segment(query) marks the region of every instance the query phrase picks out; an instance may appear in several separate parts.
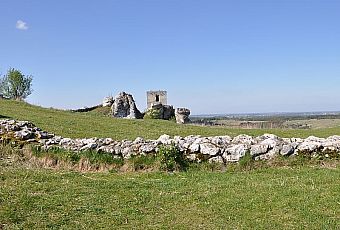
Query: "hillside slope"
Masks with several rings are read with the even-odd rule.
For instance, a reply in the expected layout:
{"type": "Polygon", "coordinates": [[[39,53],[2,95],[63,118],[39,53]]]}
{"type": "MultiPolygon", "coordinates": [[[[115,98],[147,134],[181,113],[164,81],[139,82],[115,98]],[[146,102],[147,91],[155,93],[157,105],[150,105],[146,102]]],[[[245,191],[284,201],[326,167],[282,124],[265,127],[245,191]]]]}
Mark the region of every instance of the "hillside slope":
{"type": "Polygon", "coordinates": [[[179,125],[171,121],[157,120],[140,120],[118,119],[105,116],[98,113],[75,113],[67,111],[45,108],[28,104],[24,102],[11,101],[7,100],[0,100],[0,118],[7,118],[19,120],[27,120],[32,122],[44,130],[66,137],[76,138],[105,137],[110,137],[117,140],[128,139],[134,139],[137,137],[141,137],[149,139],[157,139],[160,135],[164,134],[185,136],[190,135],[201,135],[205,136],[226,135],[235,136],[239,134],[260,135],[266,133],[272,133],[284,137],[306,137],[312,135],[321,137],[325,137],[333,135],[340,135],[340,127],[310,130],[274,129],[267,130],[261,129],[246,130],[244,129],[231,129],[219,127],[204,127],[189,125],[179,125]]]}

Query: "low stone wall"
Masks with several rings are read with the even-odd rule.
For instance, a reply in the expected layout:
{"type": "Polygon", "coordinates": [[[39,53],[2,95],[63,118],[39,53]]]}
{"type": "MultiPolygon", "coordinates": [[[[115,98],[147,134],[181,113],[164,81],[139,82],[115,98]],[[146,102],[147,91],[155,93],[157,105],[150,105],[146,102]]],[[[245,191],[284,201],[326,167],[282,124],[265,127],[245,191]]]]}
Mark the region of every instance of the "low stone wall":
{"type": "Polygon", "coordinates": [[[156,140],[146,140],[140,137],[133,140],[116,141],[110,138],[71,139],[55,135],[42,130],[31,123],[26,121],[7,120],[0,120],[0,140],[9,139],[17,140],[26,143],[33,143],[41,146],[46,150],[53,147],[57,147],[73,151],[93,150],[93,151],[110,153],[115,157],[122,157],[126,159],[134,155],[144,155],[157,153],[161,145],[176,145],[185,156],[191,160],[196,161],[208,160],[211,162],[234,162],[238,161],[248,152],[252,155],[254,159],[269,159],[278,154],[285,156],[304,154],[313,157],[323,156],[324,157],[340,157],[340,136],[331,136],[327,138],[320,138],[312,136],[305,139],[297,138],[281,138],[272,134],[266,134],[257,137],[253,137],[246,135],[240,135],[233,138],[226,136],[205,137],[192,135],[185,137],[176,136],[172,138],[168,135],[164,134],[156,140]]]}

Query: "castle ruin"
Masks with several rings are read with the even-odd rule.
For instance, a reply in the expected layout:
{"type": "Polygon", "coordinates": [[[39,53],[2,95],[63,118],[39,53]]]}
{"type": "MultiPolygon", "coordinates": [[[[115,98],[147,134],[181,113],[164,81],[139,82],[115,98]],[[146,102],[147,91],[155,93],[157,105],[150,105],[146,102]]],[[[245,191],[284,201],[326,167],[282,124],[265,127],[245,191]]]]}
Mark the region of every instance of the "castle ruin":
{"type": "Polygon", "coordinates": [[[147,91],[147,107],[148,109],[155,105],[161,104],[163,105],[167,105],[167,91],[162,91],[158,90],[160,91],[147,91]]]}

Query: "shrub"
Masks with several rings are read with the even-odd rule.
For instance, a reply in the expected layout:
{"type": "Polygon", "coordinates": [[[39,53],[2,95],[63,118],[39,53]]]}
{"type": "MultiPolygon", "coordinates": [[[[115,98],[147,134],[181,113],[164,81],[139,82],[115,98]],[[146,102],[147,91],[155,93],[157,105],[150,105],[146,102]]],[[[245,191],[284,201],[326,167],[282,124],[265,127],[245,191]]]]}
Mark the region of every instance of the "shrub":
{"type": "Polygon", "coordinates": [[[164,145],[159,148],[160,167],[161,170],[172,171],[186,171],[187,167],[188,167],[189,163],[187,159],[184,155],[179,149],[179,148],[174,145],[166,146],[164,145]]]}
{"type": "Polygon", "coordinates": [[[161,115],[162,111],[159,109],[151,109],[147,110],[144,116],[144,119],[161,119],[162,117],[162,113],[161,115]]]}

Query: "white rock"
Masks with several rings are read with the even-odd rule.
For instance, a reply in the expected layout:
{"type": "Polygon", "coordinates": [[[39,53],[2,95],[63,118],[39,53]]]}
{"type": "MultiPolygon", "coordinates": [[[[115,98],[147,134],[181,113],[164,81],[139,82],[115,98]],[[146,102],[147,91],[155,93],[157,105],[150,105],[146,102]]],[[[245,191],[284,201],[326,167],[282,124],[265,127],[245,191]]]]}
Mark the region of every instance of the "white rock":
{"type": "Polygon", "coordinates": [[[157,140],[159,142],[162,144],[163,144],[167,145],[172,143],[170,136],[166,134],[164,134],[160,136],[157,140]]]}
{"type": "Polygon", "coordinates": [[[189,148],[188,148],[191,153],[198,153],[200,150],[200,144],[196,143],[194,143],[190,145],[189,148]]]}
{"type": "Polygon", "coordinates": [[[291,144],[284,144],[282,147],[281,151],[280,152],[281,155],[286,156],[290,155],[294,153],[295,147],[291,144]]]}
{"type": "Polygon", "coordinates": [[[34,133],[28,130],[29,129],[25,129],[20,131],[15,132],[15,137],[18,138],[22,140],[26,140],[30,139],[34,137],[34,133]]]}
{"type": "Polygon", "coordinates": [[[220,148],[219,148],[214,145],[210,143],[203,143],[199,145],[200,147],[200,153],[204,154],[205,155],[215,156],[216,155],[220,153],[220,148]]]}
{"type": "Polygon", "coordinates": [[[250,145],[256,142],[254,141],[253,137],[252,137],[248,135],[242,134],[240,135],[239,135],[235,137],[234,138],[232,141],[232,143],[237,144],[243,144],[250,145]]]}
{"type": "Polygon", "coordinates": [[[252,156],[256,156],[264,154],[268,152],[269,148],[269,146],[265,144],[258,144],[256,145],[252,145],[250,149],[250,153],[252,156]]]}
{"type": "Polygon", "coordinates": [[[302,151],[306,151],[311,152],[316,151],[322,146],[320,142],[314,141],[306,141],[302,142],[299,146],[298,144],[297,150],[302,151]]]}
{"type": "Polygon", "coordinates": [[[155,148],[153,144],[145,144],[141,146],[139,150],[140,152],[144,153],[148,153],[155,152],[155,148]]]}
{"type": "Polygon", "coordinates": [[[110,97],[106,97],[103,99],[102,106],[105,107],[111,107],[114,101],[113,97],[109,96],[110,97]]]}
{"type": "Polygon", "coordinates": [[[222,156],[225,160],[230,161],[239,161],[240,158],[244,156],[249,149],[246,144],[235,144],[237,145],[232,145],[227,148],[223,151],[223,155],[222,156]]]}
{"type": "Polygon", "coordinates": [[[208,160],[208,162],[213,163],[224,163],[224,159],[220,156],[215,156],[217,157],[213,157],[208,160]]]}

